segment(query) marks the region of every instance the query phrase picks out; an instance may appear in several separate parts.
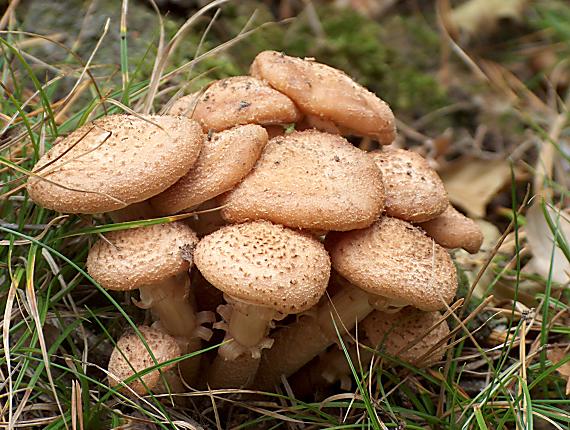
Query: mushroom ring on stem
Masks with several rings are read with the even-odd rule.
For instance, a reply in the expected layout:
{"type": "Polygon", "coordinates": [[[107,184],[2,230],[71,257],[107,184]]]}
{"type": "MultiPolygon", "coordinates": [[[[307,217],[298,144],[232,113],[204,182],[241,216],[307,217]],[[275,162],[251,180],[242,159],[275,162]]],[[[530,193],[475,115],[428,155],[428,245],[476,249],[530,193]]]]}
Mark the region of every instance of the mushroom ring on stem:
{"type": "MultiPolygon", "coordinates": [[[[257,360],[260,356],[261,349],[271,347],[272,341],[267,335],[274,319],[281,319],[287,315],[306,311],[317,303],[326,289],[330,273],[330,259],[322,244],[312,236],[264,221],[259,221],[223,227],[202,239],[197,246],[194,255],[196,266],[211,284],[223,291],[228,304],[220,306],[219,312],[226,321],[216,326],[227,331],[227,337],[235,340],[220,346],[218,360],[232,361],[243,355],[248,355],[257,360]]],[[[243,375],[244,382],[253,375],[243,375]]],[[[221,371],[219,362],[213,366],[221,371]]]]}
{"type": "Polygon", "coordinates": [[[124,291],[139,289],[140,295],[139,307],[150,308],[152,312],[158,316],[160,325],[163,330],[183,342],[187,346],[182,350],[190,352],[198,350],[200,346],[200,339],[209,339],[212,331],[200,325],[205,322],[212,322],[214,315],[210,312],[196,314],[190,290],[190,278],[188,272],[191,266],[192,252],[198,240],[196,234],[187,226],[180,222],[175,222],[132,229],[116,231],[105,234],[105,239],[101,239],[90,249],[87,260],[87,271],[102,287],[111,290],[124,291]]]}

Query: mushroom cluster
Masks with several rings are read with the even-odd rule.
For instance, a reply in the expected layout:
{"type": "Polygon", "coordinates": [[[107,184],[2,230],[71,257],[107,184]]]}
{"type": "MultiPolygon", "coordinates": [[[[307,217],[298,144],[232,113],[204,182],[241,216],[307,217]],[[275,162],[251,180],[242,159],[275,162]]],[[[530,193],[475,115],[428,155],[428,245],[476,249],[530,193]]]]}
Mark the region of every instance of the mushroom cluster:
{"type": "Polygon", "coordinates": [[[361,320],[368,350],[388,353],[415,365],[428,365],[440,360],[448,329],[439,311],[445,310],[455,295],[458,279],[448,248],[461,248],[477,253],[483,238],[476,224],[451,207],[441,179],[424,158],[414,152],[389,146],[395,139],[395,119],[388,105],[341,71],[317,62],[267,50],[256,57],[247,76],[230,77],[213,83],[203,91],[180,98],[171,107],[168,115],[112,115],[90,122],[57,141],[37,163],[26,185],[31,198],[44,207],[66,213],[91,214],[106,213],[116,222],[156,218],[180,214],[188,215],[136,228],[130,223],[103,236],[90,247],[86,265],[88,273],[103,289],[139,292],[132,302],[149,311],[153,327],[143,325],[118,340],[109,365],[109,383],[128,393],[166,390],[164,382],[174,381],[176,391],[190,386],[271,388],[326,351],[315,371],[327,382],[347,378],[338,372],[338,339],[356,339],[351,333],[361,320]],[[375,141],[380,149],[368,153],[347,140],[347,136],[375,141]],[[212,354],[197,354],[207,343],[222,343],[212,354]]]}

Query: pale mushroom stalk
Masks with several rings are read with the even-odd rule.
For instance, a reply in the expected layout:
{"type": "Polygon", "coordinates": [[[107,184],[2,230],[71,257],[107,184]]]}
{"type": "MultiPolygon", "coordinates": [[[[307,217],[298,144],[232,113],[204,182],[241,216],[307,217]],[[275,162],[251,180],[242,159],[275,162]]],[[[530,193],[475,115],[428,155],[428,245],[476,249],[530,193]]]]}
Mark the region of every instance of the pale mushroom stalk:
{"type": "Polygon", "coordinates": [[[263,354],[261,362],[254,384],[257,389],[270,389],[274,384],[279,383],[281,376],[289,377],[329,346],[338,341],[337,329],[341,335],[351,330],[360,321],[373,311],[369,298],[369,293],[354,287],[344,287],[329,300],[331,301],[317,307],[315,313],[301,316],[297,322],[280,330],[275,334],[273,347],[263,354]]]}

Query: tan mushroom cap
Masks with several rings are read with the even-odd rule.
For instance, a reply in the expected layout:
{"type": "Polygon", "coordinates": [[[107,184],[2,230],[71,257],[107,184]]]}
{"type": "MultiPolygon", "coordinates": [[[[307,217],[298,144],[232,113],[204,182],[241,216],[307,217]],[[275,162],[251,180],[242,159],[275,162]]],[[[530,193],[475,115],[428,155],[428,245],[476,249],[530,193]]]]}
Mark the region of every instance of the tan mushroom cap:
{"type": "Polygon", "coordinates": [[[376,310],[363,320],[361,324],[365,334],[373,347],[378,347],[390,355],[395,356],[408,363],[427,366],[441,360],[446,348],[446,342],[441,345],[420,362],[417,361],[434,346],[448,335],[450,331],[446,321],[441,322],[442,316],[438,311],[426,312],[411,308],[406,308],[396,313],[384,313],[376,310]]]}
{"type": "Polygon", "coordinates": [[[179,116],[185,116],[191,118],[194,109],[201,95],[199,91],[188,95],[183,96],[177,99],[172,105],[168,111],[168,115],[179,116]]]}
{"type": "Polygon", "coordinates": [[[62,139],[43,156],[32,171],[46,180],[31,175],[26,186],[33,201],[47,208],[66,213],[95,213],[112,211],[149,198],[165,190],[183,176],[196,162],[202,145],[203,133],[197,123],[184,117],[112,115],[94,121],[81,127],[62,139]]]}
{"type": "Polygon", "coordinates": [[[394,218],[384,217],[368,228],[340,233],[328,233],[325,244],[331,256],[332,266],[343,276],[354,285],[375,295],[382,296],[399,303],[405,303],[426,311],[441,309],[454,298],[457,287],[457,274],[453,263],[447,251],[435,243],[418,228],[404,221],[394,218]]]}
{"type": "Polygon", "coordinates": [[[447,193],[439,176],[422,156],[414,152],[402,149],[385,147],[381,150],[371,152],[370,155],[374,160],[382,173],[385,187],[386,199],[386,215],[412,222],[423,222],[433,218],[444,212],[449,204],[447,193]]]}
{"type": "MultiPolygon", "coordinates": [[[[121,337],[111,355],[108,366],[109,376],[109,385],[114,386],[138,373],[156,365],[175,359],[181,355],[181,351],[176,339],[159,330],[146,326],[139,326],[138,328],[157,362],[152,358],[144,344],[135,332],[131,331],[121,337]]],[[[147,394],[147,388],[151,390],[158,386],[161,378],[160,372],[164,372],[172,368],[174,364],[161,366],[160,370],[154,370],[134,380],[128,385],[135,393],[142,395],[147,394]]]]}
{"type": "Polygon", "coordinates": [[[192,102],[192,108],[188,110],[188,116],[198,121],[205,131],[219,131],[239,125],[249,124],[272,125],[293,123],[301,119],[302,115],[291,99],[272,88],[261,80],[248,76],[236,76],[214,82],[200,97],[196,103],[192,102]]]}
{"type": "Polygon", "coordinates": [[[271,308],[285,314],[304,312],[316,304],[326,289],[330,273],[330,259],[322,244],[308,235],[263,221],[226,226],[203,238],[197,246],[194,255],[196,266],[207,280],[230,297],[251,304],[271,308]]]}
{"type": "Polygon", "coordinates": [[[86,264],[88,273],[103,287],[110,290],[130,290],[155,284],[189,270],[192,251],[198,240],[196,234],[187,226],[181,222],[167,223],[138,228],[105,233],[105,239],[98,240],[89,251],[86,264]]]}
{"type": "Polygon", "coordinates": [[[310,130],[302,132],[295,132],[270,140],[253,170],[240,184],[226,195],[223,201],[226,205],[222,211],[222,217],[232,222],[264,219],[291,227],[322,230],[348,230],[367,227],[378,218],[384,206],[384,194],[381,174],[367,154],[353,146],[340,136],[310,130]]]}
{"type": "Polygon", "coordinates": [[[265,51],[257,55],[249,72],[254,76],[265,80],[273,87],[291,98],[304,113],[314,115],[333,122],[347,133],[375,138],[382,144],[391,144],[395,137],[395,122],[393,114],[388,105],[374,94],[358,84],[342,71],[314,61],[289,56],[273,51],[265,51]]]}
{"type": "Polygon", "coordinates": [[[476,222],[460,213],[450,204],[447,209],[441,214],[435,218],[423,223],[418,224],[422,229],[440,245],[446,248],[462,248],[472,254],[477,253],[482,245],[484,237],[482,232],[476,222]]]}
{"type": "Polygon", "coordinates": [[[267,131],[259,125],[249,124],[251,125],[238,126],[231,129],[214,134],[206,138],[198,160],[192,169],[175,184],[165,191],[151,199],[151,204],[159,214],[173,214],[195,206],[231,189],[248,174],[255,164],[268,140],[267,131]]]}

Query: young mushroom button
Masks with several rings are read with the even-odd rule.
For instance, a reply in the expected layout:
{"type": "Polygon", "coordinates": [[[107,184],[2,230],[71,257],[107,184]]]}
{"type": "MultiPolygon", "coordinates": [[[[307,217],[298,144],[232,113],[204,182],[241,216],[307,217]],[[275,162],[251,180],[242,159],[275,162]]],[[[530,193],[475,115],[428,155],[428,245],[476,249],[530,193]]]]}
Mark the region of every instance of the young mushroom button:
{"type": "MultiPolygon", "coordinates": [[[[317,303],[326,289],[330,273],[330,259],[322,244],[311,236],[263,221],[224,227],[201,240],[197,246],[194,255],[196,266],[208,281],[223,292],[228,305],[223,305],[218,309],[225,321],[217,326],[227,331],[227,338],[233,338],[233,342],[226,343],[219,348],[219,359],[230,361],[246,353],[258,360],[262,348],[269,348],[273,342],[266,337],[273,320],[306,311],[317,303]]],[[[254,375],[244,375],[244,380],[254,375]]]]}
{"type": "Polygon", "coordinates": [[[151,199],[151,206],[160,214],[164,215],[173,214],[194,207],[231,189],[248,174],[255,164],[268,140],[267,132],[263,127],[253,124],[234,127],[234,128],[210,135],[206,138],[198,160],[193,168],[175,184],[165,191],[151,199]]]}
{"type": "MultiPolygon", "coordinates": [[[[196,314],[191,297],[189,271],[191,266],[192,252],[198,240],[194,232],[181,222],[164,224],[105,233],[105,238],[96,242],[90,250],[87,259],[87,271],[103,288],[120,291],[139,289],[140,295],[139,307],[150,308],[152,312],[158,316],[160,325],[164,331],[182,341],[187,346],[183,350],[191,352],[200,348],[200,339],[209,339],[211,331],[201,326],[202,322],[212,321],[212,313],[196,314]]],[[[187,378],[191,379],[196,366],[192,370],[188,361],[187,378]]]]}
{"type": "Polygon", "coordinates": [[[269,141],[252,171],[246,178],[223,198],[222,217],[231,222],[240,222],[263,219],[295,228],[343,231],[367,227],[377,219],[384,207],[384,192],[381,173],[372,160],[366,153],[356,148],[341,136],[311,130],[302,132],[294,132],[281,137],[275,137],[269,141]]]}
{"type": "Polygon", "coordinates": [[[97,213],[114,211],[147,199],[165,190],[187,173],[197,160],[203,141],[204,135],[198,123],[184,117],[143,115],[139,116],[123,115],[110,115],[86,124],[60,140],[39,160],[28,180],[27,189],[33,201],[47,208],[66,213],[97,213]]]}
{"type": "Polygon", "coordinates": [[[435,243],[418,228],[404,221],[395,218],[383,217],[369,228],[341,233],[334,232],[327,235],[326,246],[330,253],[333,267],[352,284],[374,295],[386,299],[377,301],[381,309],[396,308],[408,305],[427,311],[443,309],[454,297],[457,287],[457,276],[455,267],[447,251],[435,243]]]}
{"type": "Polygon", "coordinates": [[[274,88],[291,98],[304,113],[318,117],[324,122],[330,121],[338,126],[344,134],[351,134],[370,137],[376,139],[382,144],[391,144],[395,137],[395,123],[394,116],[388,105],[374,94],[362,87],[343,72],[315,61],[292,57],[273,51],[265,51],[257,55],[249,72],[254,76],[266,81],[274,88]]]}
{"type": "Polygon", "coordinates": [[[381,150],[371,152],[369,156],[374,160],[381,171],[385,187],[386,199],[386,215],[415,223],[426,221],[434,218],[445,211],[449,204],[447,194],[443,183],[438,175],[429,165],[427,161],[420,155],[411,151],[394,148],[386,147],[381,150]]]}
{"type": "MultiPolygon", "coordinates": [[[[145,326],[138,326],[139,331],[146,342],[146,346],[139,336],[132,330],[123,335],[118,341],[111,355],[108,367],[108,378],[110,387],[124,384],[124,381],[134,377],[138,373],[157,365],[173,360],[181,355],[181,351],[176,339],[156,329],[145,326]]],[[[157,369],[133,379],[127,386],[135,393],[142,396],[160,386],[161,372],[165,372],[172,368],[174,364],[167,364],[157,369]]],[[[123,385],[120,390],[128,393],[130,391],[123,385]]]]}

